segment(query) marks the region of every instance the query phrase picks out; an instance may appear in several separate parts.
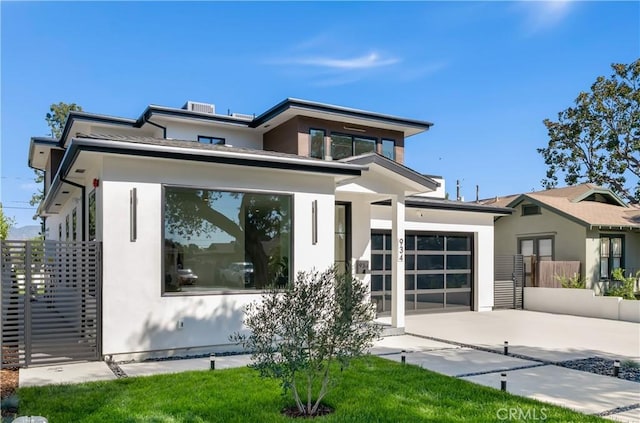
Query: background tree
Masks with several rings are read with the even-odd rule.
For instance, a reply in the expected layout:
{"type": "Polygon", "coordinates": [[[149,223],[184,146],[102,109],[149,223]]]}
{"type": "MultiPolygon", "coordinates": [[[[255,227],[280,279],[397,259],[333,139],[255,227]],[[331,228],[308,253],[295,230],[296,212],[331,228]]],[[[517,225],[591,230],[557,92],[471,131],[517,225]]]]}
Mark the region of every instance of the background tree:
{"type": "Polygon", "coordinates": [[[591,92],[581,92],[575,100],[575,106],[558,113],[558,121],[544,120],[549,136],[548,147],[536,149],[543,156],[548,169],[542,182],[546,189],[557,186],[559,175],[563,175],[565,184],[572,185],[587,182],[608,187],[625,199],[630,202],[640,202],[640,58],[629,65],[621,64],[612,64],[613,74],[608,78],[600,76],[591,87],[591,92]]]}
{"type": "MultiPolygon", "coordinates": [[[[71,111],[82,111],[82,107],[74,103],[70,103],[58,102],[60,103],[50,105],[50,111],[46,114],[45,119],[50,129],[50,137],[58,139],[62,136],[61,135],[68,116],[71,111]]],[[[39,187],[30,200],[30,206],[37,206],[42,200],[44,196],[42,184],[44,180],[44,172],[36,169],[34,169],[35,175],[34,180],[39,187]]],[[[38,217],[34,214],[34,220],[38,217]]]]}
{"type": "Polygon", "coordinates": [[[7,239],[10,228],[13,227],[14,223],[13,219],[5,215],[2,206],[1,202],[0,205],[0,240],[3,240],[7,239]]]}

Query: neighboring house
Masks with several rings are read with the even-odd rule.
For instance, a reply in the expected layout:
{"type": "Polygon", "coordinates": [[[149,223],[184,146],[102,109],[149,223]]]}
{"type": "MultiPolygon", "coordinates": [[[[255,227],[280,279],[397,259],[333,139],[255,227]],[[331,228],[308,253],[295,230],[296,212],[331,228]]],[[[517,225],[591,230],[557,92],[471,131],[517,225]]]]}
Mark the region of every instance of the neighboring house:
{"type": "MultiPolygon", "coordinates": [[[[515,209],[512,215],[500,217],[495,222],[495,251],[496,255],[523,254],[528,265],[534,255],[538,261],[548,260],[557,261],[580,261],[580,272],[588,287],[600,293],[607,287],[612,271],[617,268],[625,269],[627,274],[635,274],[640,268],[640,206],[628,205],[610,190],[590,184],[581,185],[484,200],[480,203],[502,207],[511,207],[515,209]]],[[[535,284],[530,278],[531,266],[527,265],[527,286],[535,284]]]]}
{"type": "Polygon", "coordinates": [[[47,239],[72,241],[95,240],[102,242],[102,355],[207,348],[229,344],[228,335],[242,328],[243,306],[256,298],[267,283],[286,284],[301,270],[323,269],[335,264],[369,283],[379,314],[391,316],[392,326],[403,329],[405,313],[452,310],[492,310],[493,302],[494,217],[510,215],[508,208],[445,200],[444,182],[441,178],[422,175],[403,165],[405,139],[428,130],[432,123],[296,99],[287,99],[260,115],[216,114],[214,105],[190,102],[180,109],[149,105],[137,120],[71,111],[60,139],[32,138],[28,165],[45,171],[45,197],[38,210],[46,219],[47,239]]]}

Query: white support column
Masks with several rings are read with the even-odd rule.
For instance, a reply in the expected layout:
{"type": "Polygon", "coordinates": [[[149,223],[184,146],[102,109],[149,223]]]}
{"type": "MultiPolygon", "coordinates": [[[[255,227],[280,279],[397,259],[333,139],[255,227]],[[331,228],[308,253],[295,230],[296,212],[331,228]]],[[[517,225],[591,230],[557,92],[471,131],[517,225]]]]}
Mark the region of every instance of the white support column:
{"type": "Polygon", "coordinates": [[[405,247],[404,243],[405,235],[405,212],[404,195],[402,194],[391,198],[392,212],[391,218],[392,222],[392,232],[391,236],[392,248],[392,301],[391,310],[392,320],[391,325],[396,328],[404,328],[405,324],[405,288],[404,284],[405,276],[405,247]]]}

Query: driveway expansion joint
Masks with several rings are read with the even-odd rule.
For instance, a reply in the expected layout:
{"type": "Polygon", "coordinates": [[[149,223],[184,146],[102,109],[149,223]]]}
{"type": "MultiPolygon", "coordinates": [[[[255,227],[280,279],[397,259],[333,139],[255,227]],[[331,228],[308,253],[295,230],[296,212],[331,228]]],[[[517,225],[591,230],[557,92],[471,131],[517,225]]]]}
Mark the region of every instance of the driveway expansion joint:
{"type": "Polygon", "coordinates": [[[447,340],[440,338],[417,334],[411,333],[406,333],[409,335],[440,342],[481,351],[496,354],[503,356],[521,359],[536,362],[545,365],[555,365],[556,362],[536,358],[520,354],[509,353],[505,355],[502,351],[485,347],[481,347],[476,345],[447,340]]]}
{"type": "MultiPolygon", "coordinates": [[[[425,353],[438,351],[455,350],[459,349],[459,347],[447,347],[443,348],[432,348],[423,350],[419,349],[411,349],[413,350],[408,349],[404,350],[404,351],[407,355],[417,353],[425,353]]],[[[378,353],[374,353],[371,355],[382,357],[402,354],[403,350],[399,350],[395,351],[378,353]]]]}
{"type": "Polygon", "coordinates": [[[498,369],[494,370],[475,372],[463,374],[456,375],[453,377],[459,378],[476,376],[495,373],[499,373],[519,370],[532,368],[548,366],[550,364],[538,363],[538,364],[518,366],[516,367],[498,369]]]}

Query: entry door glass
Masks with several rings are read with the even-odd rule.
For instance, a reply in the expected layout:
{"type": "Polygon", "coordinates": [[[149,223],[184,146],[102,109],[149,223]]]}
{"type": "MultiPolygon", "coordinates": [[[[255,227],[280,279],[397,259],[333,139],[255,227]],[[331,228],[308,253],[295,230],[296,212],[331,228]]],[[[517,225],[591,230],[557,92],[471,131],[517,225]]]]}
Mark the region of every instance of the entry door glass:
{"type": "Polygon", "coordinates": [[[336,268],[339,272],[346,273],[349,269],[349,264],[351,259],[350,254],[350,204],[335,204],[335,222],[334,245],[334,260],[336,268]]]}

